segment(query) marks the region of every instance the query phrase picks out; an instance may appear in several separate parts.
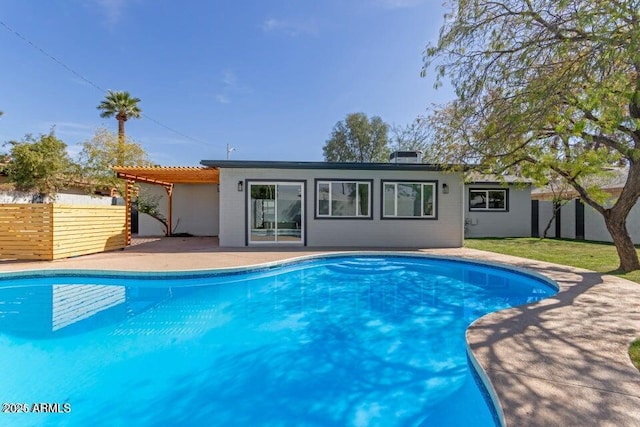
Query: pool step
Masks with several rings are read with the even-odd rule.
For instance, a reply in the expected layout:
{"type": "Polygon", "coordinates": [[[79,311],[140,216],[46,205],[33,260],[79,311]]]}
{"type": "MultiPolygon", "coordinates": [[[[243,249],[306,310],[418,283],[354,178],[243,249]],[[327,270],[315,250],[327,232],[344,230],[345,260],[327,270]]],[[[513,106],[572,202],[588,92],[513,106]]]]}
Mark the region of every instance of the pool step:
{"type": "Polygon", "coordinates": [[[327,265],[327,268],[345,274],[388,274],[400,271],[404,269],[404,266],[398,265],[387,260],[376,258],[356,258],[351,260],[342,261],[338,263],[327,265]]]}

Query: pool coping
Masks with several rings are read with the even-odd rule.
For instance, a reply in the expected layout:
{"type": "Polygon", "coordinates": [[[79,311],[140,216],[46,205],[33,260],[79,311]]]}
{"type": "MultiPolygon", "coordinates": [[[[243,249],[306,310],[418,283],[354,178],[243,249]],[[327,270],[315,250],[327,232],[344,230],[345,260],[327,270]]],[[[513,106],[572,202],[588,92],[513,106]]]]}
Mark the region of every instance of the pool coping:
{"type": "Polygon", "coordinates": [[[362,253],[424,254],[459,257],[465,260],[498,263],[535,272],[558,283],[559,294],[539,302],[489,314],[474,322],[466,331],[469,353],[489,380],[502,409],[505,426],[593,425],[630,426],[640,424],[640,373],[631,363],[628,356],[628,344],[640,335],[640,285],[626,280],[581,269],[465,248],[388,251],[356,251],[334,248],[295,250],[244,251],[219,249],[210,250],[199,247],[192,252],[187,249],[166,253],[121,251],[50,262],[41,262],[0,264],[0,271],[6,272],[69,269],[110,272],[117,270],[129,274],[147,269],[166,273],[170,271],[197,271],[199,266],[225,266],[237,271],[252,265],[265,267],[320,254],[340,255],[362,253]]]}

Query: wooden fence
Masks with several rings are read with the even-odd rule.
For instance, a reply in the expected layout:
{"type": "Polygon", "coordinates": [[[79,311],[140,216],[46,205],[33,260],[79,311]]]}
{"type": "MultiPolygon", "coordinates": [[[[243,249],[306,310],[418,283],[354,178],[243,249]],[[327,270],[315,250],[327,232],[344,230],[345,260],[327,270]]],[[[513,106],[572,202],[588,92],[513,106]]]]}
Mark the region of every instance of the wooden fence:
{"type": "Polygon", "coordinates": [[[125,222],[125,206],[93,206],[42,204],[0,204],[0,259],[41,260],[52,260],[124,248],[126,243],[125,222]]]}

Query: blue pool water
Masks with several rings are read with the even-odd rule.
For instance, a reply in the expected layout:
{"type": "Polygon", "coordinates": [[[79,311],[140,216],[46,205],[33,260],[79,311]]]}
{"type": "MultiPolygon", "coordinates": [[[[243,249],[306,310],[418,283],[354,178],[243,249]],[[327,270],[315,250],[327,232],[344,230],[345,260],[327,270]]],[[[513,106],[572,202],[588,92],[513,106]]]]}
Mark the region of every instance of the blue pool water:
{"type": "Polygon", "coordinates": [[[488,312],[540,300],[557,292],[544,280],[504,269],[453,260],[403,256],[339,256],[296,262],[280,267],[233,274],[170,274],[160,275],[65,273],[0,278],[0,400],[3,404],[0,421],[1,426],[174,426],[496,426],[495,416],[467,361],[465,330],[471,322],[488,312]],[[33,412],[37,409],[60,412],[33,412]]]}

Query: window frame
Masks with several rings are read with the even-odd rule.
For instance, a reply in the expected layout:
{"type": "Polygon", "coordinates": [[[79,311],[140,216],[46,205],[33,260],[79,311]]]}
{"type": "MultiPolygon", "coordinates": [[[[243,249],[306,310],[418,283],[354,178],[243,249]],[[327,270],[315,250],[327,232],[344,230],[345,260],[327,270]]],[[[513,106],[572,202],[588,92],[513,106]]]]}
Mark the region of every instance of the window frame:
{"type": "MultiPolygon", "coordinates": [[[[381,180],[381,192],[380,215],[381,220],[438,220],[438,213],[439,203],[438,196],[439,180],[381,180]],[[424,198],[424,186],[428,185],[432,187],[433,195],[433,215],[411,216],[397,216],[397,190],[394,203],[396,215],[392,216],[385,215],[385,184],[396,184],[396,191],[397,189],[397,184],[418,184],[422,185],[422,189],[421,197],[424,198]]],[[[422,200],[421,204],[424,210],[424,200],[422,200]]]]}
{"type": "Polygon", "coordinates": [[[367,179],[335,178],[316,178],[314,181],[314,187],[315,191],[314,198],[314,219],[319,220],[373,220],[373,179],[367,179]],[[339,216],[331,214],[331,206],[332,202],[331,195],[331,183],[347,183],[356,185],[356,205],[358,202],[360,197],[357,189],[359,184],[368,184],[368,215],[359,215],[349,216],[339,216]],[[320,201],[319,197],[320,193],[319,188],[320,184],[329,184],[329,214],[325,215],[320,215],[320,201]]]}
{"type": "Polygon", "coordinates": [[[469,188],[468,195],[467,203],[469,212],[509,212],[509,188],[477,188],[469,188]],[[504,208],[491,208],[489,205],[489,192],[504,192],[504,208]],[[486,200],[485,207],[481,208],[473,207],[471,206],[472,192],[482,192],[486,193],[486,200]]]}

